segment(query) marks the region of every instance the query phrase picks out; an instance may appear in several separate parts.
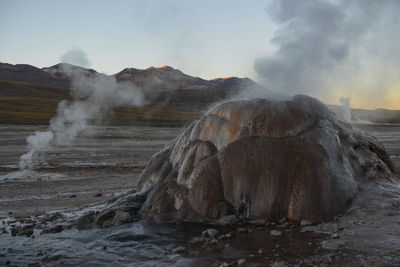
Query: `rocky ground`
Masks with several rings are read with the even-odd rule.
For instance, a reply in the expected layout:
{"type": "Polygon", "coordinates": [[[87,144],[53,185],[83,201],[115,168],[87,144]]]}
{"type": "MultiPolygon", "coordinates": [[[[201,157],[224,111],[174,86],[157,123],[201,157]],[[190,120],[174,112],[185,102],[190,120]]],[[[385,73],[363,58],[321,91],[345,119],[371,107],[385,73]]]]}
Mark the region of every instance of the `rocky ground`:
{"type": "MultiPolygon", "coordinates": [[[[394,182],[377,183],[373,182],[365,184],[349,210],[329,222],[313,225],[306,221],[299,223],[283,220],[279,222],[251,221],[237,221],[231,226],[223,225],[236,219],[227,217],[213,225],[149,225],[136,222],[108,228],[96,227],[85,230],[76,230],[76,218],[92,210],[95,214],[105,205],[112,205],[115,197],[135,188],[138,176],[152,153],[159,150],[168,140],[179,134],[180,129],[148,128],[143,127],[117,128],[98,131],[95,138],[87,136],[79,140],[76,146],[48,152],[49,161],[43,161],[41,167],[37,172],[24,175],[17,172],[17,160],[24,148],[24,138],[33,128],[20,126],[1,128],[1,155],[0,210],[2,219],[0,223],[0,264],[21,265],[54,265],[69,266],[86,264],[90,265],[133,264],[152,266],[165,265],[188,266],[336,266],[400,266],[400,185],[394,182]]],[[[357,125],[377,137],[385,146],[398,170],[400,166],[400,125],[357,125]]],[[[101,217],[102,223],[107,221],[107,217],[101,217]]],[[[121,220],[127,219],[120,215],[121,220]]]]}

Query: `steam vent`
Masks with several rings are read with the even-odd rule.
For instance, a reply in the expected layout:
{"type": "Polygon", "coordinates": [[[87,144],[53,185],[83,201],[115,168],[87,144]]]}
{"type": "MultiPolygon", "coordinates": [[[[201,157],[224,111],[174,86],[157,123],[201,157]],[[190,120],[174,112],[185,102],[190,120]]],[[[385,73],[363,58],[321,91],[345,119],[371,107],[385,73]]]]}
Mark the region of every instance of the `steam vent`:
{"type": "Polygon", "coordinates": [[[150,192],[140,213],[144,219],[160,222],[177,222],[181,221],[204,222],[215,220],[222,216],[234,214],[241,218],[277,220],[284,217],[297,221],[305,219],[315,222],[328,219],[343,211],[357,194],[359,184],[372,179],[387,179],[392,176],[393,166],[388,155],[381,144],[374,138],[344,122],[339,121],[327,107],[316,99],[307,96],[299,95],[290,100],[284,101],[260,99],[224,103],[210,110],[200,118],[185,127],[183,133],[152,158],[140,178],[139,187],[142,192],[150,192]]]}

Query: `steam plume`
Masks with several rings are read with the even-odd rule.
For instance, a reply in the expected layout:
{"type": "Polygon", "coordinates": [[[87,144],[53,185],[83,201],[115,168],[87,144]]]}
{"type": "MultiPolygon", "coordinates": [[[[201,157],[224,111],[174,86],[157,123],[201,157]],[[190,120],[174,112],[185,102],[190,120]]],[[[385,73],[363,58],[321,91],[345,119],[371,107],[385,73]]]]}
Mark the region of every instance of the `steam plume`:
{"type": "Polygon", "coordinates": [[[79,68],[67,64],[63,64],[64,72],[71,78],[72,88],[71,92],[73,97],[72,101],[63,100],[58,104],[57,115],[50,120],[50,124],[48,130],[43,132],[37,132],[27,138],[28,146],[28,152],[21,157],[19,165],[21,169],[32,168],[38,155],[45,150],[51,148],[52,146],[69,145],[77,138],[78,134],[85,130],[91,120],[100,118],[114,106],[131,105],[137,106],[143,104],[144,100],[142,92],[132,84],[128,83],[117,83],[114,77],[111,77],[100,74],[90,74],[79,68]]]}
{"type": "Polygon", "coordinates": [[[400,6],[400,1],[393,0],[275,0],[266,9],[273,20],[279,25],[271,42],[278,47],[272,56],[258,58],[254,66],[257,74],[267,86],[277,92],[289,94],[306,93],[319,97],[326,101],[334,102],[346,90],[351,90],[345,94],[350,96],[361,104],[370,103],[372,96],[379,99],[374,104],[391,105],[389,94],[394,90],[393,85],[399,85],[400,77],[392,70],[400,68],[400,55],[397,44],[400,40],[400,31],[398,31],[400,6]]]}
{"type": "Polygon", "coordinates": [[[61,63],[66,63],[78,66],[85,67],[90,67],[91,64],[86,53],[82,50],[79,48],[72,48],[64,53],[61,57],[60,60],[61,63]]]}
{"type": "Polygon", "coordinates": [[[339,102],[342,106],[344,109],[344,117],[345,121],[350,122],[352,121],[351,116],[351,111],[350,98],[348,98],[340,97],[339,102]]]}

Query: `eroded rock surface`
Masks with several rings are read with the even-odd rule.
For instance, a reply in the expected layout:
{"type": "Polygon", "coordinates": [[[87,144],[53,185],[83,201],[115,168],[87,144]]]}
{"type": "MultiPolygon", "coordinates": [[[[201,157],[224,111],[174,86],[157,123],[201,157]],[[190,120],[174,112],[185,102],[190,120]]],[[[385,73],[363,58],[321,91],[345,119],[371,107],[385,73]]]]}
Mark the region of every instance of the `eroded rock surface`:
{"type": "Polygon", "coordinates": [[[145,218],[157,222],[182,221],[206,222],[233,214],[243,218],[254,219],[278,220],[283,217],[298,221],[304,220],[319,221],[330,218],[344,210],[356,195],[358,190],[358,184],[369,179],[388,179],[392,176],[393,166],[382,145],[374,138],[344,122],[339,121],[327,107],[316,99],[306,96],[296,96],[291,100],[284,101],[260,99],[246,101],[238,101],[222,104],[212,109],[203,116],[186,127],[183,133],[152,158],[140,178],[139,190],[149,192],[140,214],[145,218]]]}

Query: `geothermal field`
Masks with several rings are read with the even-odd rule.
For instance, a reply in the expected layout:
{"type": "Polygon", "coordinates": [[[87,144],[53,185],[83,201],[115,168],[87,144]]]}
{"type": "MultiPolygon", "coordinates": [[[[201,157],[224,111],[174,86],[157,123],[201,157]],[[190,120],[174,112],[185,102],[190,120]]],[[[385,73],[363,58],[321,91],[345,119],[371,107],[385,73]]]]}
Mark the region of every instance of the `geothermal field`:
{"type": "MultiPolygon", "coordinates": [[[[37,130],[44,130],[41,126],[3,125],[1,129],[1,145],[0,208],[1,212],[0,261],[2,265],[9,261],[13,265],[59,265],[63,266],[132,265],[226,266],[241,263],[245,266],[267,266],[271,264],[290,264],[335,266],[341,264],[356,266],[399,266],[400,249],[400,188],[398,184],[387,181],[366,183],[350,208],[327,222],[310,225],[306,220],[301,223],[288,220],[273,222],[238,222],[230,226],[186,223],[180,224],[134,222],[108,227],[96,227],[80,230],[75,227],[75,219],[91,210],[100,211],[116,199],[137,189],[138,180],[150,157],[181,132],[182,128],[124,126],[116,127],[95,127],[88,130],[88,134],[80,136],[73,145],[49,150],[43,153],[40,167],[30,170],[20,171],[18,166],[19,158],[25,151],[25,138],[37,130]],[[208,229],[215,229],[219,232],[207,242],[201,241],[202,232],[208,229]]],[[[400,161],[400,126],[384,124],[358,124],[354,125],[377,137],[384,145],[398,169],[400,161]]]]}
{"type": "Polygon", "coordinates": [[[0,266],[192,266],[197,267],[288,266],[400,266],[400,0],[225,0],[215,1],[147,0],[58,1],[0,0],[0,266]]]}

